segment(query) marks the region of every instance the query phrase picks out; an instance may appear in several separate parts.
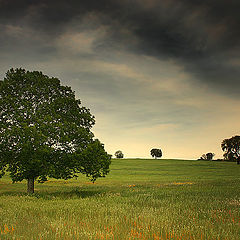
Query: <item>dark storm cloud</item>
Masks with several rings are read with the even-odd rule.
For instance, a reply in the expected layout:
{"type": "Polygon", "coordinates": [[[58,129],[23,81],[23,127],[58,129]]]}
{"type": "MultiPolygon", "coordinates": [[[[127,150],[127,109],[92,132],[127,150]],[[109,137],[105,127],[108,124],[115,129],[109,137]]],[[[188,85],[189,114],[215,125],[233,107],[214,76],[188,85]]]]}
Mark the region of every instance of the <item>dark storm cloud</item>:
{"type": "Polygon", "coordinates": [[[95,49],[100,52],[117,48],[124,48],[137,54],[150,55],[162,59],[174,59],[184,66],[185,70],[190,73],[199,81],[234,95],[240,86],[239,76],[240,52],[240,16],[239,12],[240,2],[232,0],[181,0],[166,0],[162,1],[152,0],[127,0],[123,1],[111,0],[92,1],[88,0],[71,0],[67,1],[59,0],[48,1],[44,0],[1,0],[0,4],[1,48],[10,47],[16,41],[15,47],[24,47],[32,42],[39,43],[33,48],[40,54],[44,54],[44,49],[53,55],[55,46],[49,43],[60,36],[64,32],[71,22],[75,21],[74,29],[71,31],[81,31],[85,28],[96,28],[101,25],[108,27],[108,34],[94,45],[95,49]],[[17,26],[23,29],[34,29],[40,36],[38,40],[31,39],[30,32],[27,40],[23,40],[25,36],[8,36],[6,32],[6,26],[17,26]],[[97,16],[95,24],[81,25],[81,21],[90,13],[97,16]],[[81,26],[79,30],[75,19],[81,26]]]}

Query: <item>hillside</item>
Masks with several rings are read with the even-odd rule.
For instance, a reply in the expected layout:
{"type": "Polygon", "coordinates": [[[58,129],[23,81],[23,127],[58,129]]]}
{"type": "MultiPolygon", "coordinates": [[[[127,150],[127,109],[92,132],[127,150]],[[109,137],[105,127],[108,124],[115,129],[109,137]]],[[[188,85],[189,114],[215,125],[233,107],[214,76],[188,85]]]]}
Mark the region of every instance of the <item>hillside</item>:
{"type": "Polygon", "coordinates": [[[217,162],[141,159],[113,159],[110,173],[105,179],[100,179],[93,185],[84,177],[67,181],[52,179],[43,184],[36,184],[36,193],[32,196],[26,195],[26,182],[12,184],[9,177],[5,176],[0,181],[0,224],[1,232],[0,239],[44,239],[48,240],[55,239],[129,239],[225,239],[238,240],[240,233],[240,190],[239,186],[240,174],[240,168],[235,163],[217,162]]]}

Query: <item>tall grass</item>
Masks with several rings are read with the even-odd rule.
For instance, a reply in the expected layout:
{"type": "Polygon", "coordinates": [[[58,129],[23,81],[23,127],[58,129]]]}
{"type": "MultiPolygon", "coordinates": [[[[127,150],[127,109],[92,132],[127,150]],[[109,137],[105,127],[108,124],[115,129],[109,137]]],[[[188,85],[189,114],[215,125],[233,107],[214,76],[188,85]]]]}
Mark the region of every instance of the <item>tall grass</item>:
{"type": "Polygon", "coordinates": [[[44,240],[61,239],[77,239],[81,240],[90,239],[151,239],[155,240],[160,239],[164,240],[193,239],[240,240],[240,230],[240,167],[233,163],[219,162],[202,162],[171,160],[150,160],[122,159],[113,161],[110,174],[106,178],[98,180],[96,184],[92,184],[82,176],[78,179],[67,181],[51,179],[43,184],[36,184],[36,192],[32,197],[26,194],[26,182],[12,184],[8,176],[0,180],[0,239],[40,239],[44,240]]]}

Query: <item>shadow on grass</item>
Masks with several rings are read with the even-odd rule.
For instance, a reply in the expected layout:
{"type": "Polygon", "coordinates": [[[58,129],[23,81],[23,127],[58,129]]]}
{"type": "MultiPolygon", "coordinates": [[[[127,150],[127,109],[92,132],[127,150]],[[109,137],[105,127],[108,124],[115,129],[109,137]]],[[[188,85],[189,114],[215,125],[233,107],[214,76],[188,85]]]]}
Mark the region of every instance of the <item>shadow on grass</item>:
{"type": "Polygon", "coordinates": [[[56,199],[70,199],[83,198],[87,198],[96,196],[105,195],[106,193],[105,191],[97,190],[87,190],[79,188],[75,188],[69,191],[64,190],[60,191],[56,191],[52,192],[44,191],[35,193],[34,196],[38,198],[42,198],[47,200],[56,199]]]}
{"type": "Polygon", "coordinates": [[[75,189],[68,190],[50,191],[48,191],[44,190],[33,193],[35,194],[30,195],[25,192],[21,191],[5,191],[0,193],[0,196],[15,196],[19,197],[20,196],[22,197],[27,196],[35,198],[47,200],[64,199],[75,199],[80,198],[80,199],[93,197],[97,197],[97,196],[101,197],[105,195],[106,195],[107,191],[105,190],[90,190],[78,188],[73,188],[75,189]]]}
{"type": "Polygon", "coordinates": [[[25,192],[21,191],[4,191],[0,192],[0,197],[7,196],[27,196],[27,194],[25,192]]]}

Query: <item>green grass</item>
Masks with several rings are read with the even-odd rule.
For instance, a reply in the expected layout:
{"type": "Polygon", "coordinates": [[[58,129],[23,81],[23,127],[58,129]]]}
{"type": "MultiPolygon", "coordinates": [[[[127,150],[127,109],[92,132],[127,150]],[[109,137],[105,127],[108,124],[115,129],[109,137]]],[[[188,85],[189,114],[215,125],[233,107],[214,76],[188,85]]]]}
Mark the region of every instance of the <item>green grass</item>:
{"type": "Polygon", "coordinates": [[[51,179],[47,183],[35,185],[35,194],[29,197],[26,193],[26,182],[12,184],[10,179],[7,175],[0,180],[0,239],[48,240],[57,239],[77,239],[81,240],[90,239],[156,239],[195,239],[199,240],[218,239],[240,240],[240,167],[236,163],[218,162],[163,160],[122,159],[118,160],[113,159],[110,174],[105,178],[97,180],[96,184],[91,184],[83,175],[78,179],[74,179],[67,181],[51,179]]]}

